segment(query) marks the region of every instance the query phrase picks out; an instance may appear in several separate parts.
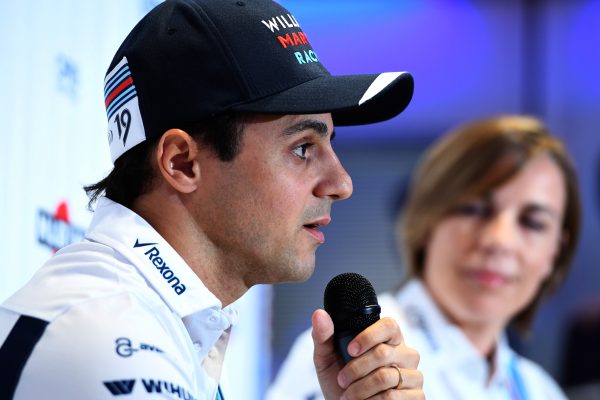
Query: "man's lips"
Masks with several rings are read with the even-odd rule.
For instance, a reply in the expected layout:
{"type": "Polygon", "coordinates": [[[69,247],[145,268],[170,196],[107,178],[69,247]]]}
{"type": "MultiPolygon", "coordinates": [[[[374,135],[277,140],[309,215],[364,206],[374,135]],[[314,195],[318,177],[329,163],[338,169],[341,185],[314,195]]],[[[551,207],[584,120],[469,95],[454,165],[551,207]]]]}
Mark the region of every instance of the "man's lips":
{"type": "Polygon", "coordinates": [[[317,220],[312,221],[309,223],[303,225],[307,232],[313,236],[317,242],[321,243],[325,243],[325,237],[324,233],[317,229],[321,228],[320,227],[328,225],[331,221],[331,217],[324,217],[317,220]]]}

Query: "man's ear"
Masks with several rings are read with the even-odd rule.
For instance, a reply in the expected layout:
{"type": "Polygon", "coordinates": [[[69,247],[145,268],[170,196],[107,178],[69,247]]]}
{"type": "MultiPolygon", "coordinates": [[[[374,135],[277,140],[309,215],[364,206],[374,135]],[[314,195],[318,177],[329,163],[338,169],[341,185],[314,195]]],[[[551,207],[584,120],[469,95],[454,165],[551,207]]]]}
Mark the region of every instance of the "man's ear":
{"type": "Polygon", "coordinates": [[[185,131],[178,129],[169,129],[162,135],[157,146],[156,157],[158,168],[163,178],[177,191],[183,193],[190,193],[198,188],[200,177],[200,166],[197,159],[198,148],[195,140],[185,131]]]}

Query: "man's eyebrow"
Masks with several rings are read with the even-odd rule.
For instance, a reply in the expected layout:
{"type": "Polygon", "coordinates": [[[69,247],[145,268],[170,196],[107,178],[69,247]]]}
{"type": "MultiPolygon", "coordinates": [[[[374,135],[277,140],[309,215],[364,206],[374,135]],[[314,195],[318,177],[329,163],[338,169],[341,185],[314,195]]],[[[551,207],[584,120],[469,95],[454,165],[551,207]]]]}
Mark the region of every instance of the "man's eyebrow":
{"type": "MultiPolygon", "coordinates": [[[[309,130],[313,130],[322,137],[326,136],[328,132],[328,126],[324,123],[320,121],[316,120],[306,119],[308,120],[303,120],[295,124],[288,127],[283,131],[284,135],[292,135],[303,132],[309,130]]],[[[333,139],[333,132],[332,137],[333,139]]]]}

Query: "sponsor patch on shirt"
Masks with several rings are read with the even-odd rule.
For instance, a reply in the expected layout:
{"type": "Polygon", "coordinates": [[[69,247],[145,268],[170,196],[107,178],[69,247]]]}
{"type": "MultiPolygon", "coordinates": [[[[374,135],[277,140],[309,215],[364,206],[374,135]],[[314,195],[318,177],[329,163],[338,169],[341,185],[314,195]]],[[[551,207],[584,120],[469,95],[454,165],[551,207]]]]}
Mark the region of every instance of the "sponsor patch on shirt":
{"type": "Polygon", "coordinates": [[[161,349],[156,346],[150,344],[144,343],[140,343],[139,346],[134,346],[129,338],[125,337],[118,337],[115,342],[116,346],[115,350],[118,355],[122,357],[130,357],[135,353],[139,351],[145,351],[159,353],[165,353],[161,349]]]}
{"type": "Polygon", "coordinates": [[[142,253],[146,256],[153,266],[173,289],[178,296],[185,292],[186,287],[170,268],[166,262],[161,256],[160,250],[156,247],[157,243],[142,243],[137,238],[133,247],[138,248],[143,247],[146,252],[142,253]]]}
{"type": "Polygon", "coordinates": [[[126,379],[101,382],[113,396],[131,395],[136,389],[142,387],[137,391],[144,390],[149,394],[158,394],[160,398],[166,398],[184,400],[198,400],[190,392],[182,386],[165,380],[146,378],[139,379],[126,379]],[[141,382],[141,387],[139,383],[136,387],[136,382],[141,382]]]}

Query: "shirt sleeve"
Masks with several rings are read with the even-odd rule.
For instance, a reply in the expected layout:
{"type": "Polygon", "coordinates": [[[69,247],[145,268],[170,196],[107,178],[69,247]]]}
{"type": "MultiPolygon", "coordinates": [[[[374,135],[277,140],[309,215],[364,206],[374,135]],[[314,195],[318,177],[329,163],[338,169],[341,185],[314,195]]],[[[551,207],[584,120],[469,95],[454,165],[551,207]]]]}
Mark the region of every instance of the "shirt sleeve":
{"type": "Polygon", "coordinates": [[[97,299],[88,300],[68,308],[65,312],[50,321],[25,366],[14,396],[17,400],[40,398],[81,399],[107,399],[123,395],[129,400],[162,397],[198,400],[199,388],[211,392],[216,389],[216,382],[204,382],[207,387],[201,388],[202,382],[194,381],[193,356],[185,353],[190,351],[182,331],[165,322],[170,316],[161,314],[130,293],[120,293],[97,299]]]}

